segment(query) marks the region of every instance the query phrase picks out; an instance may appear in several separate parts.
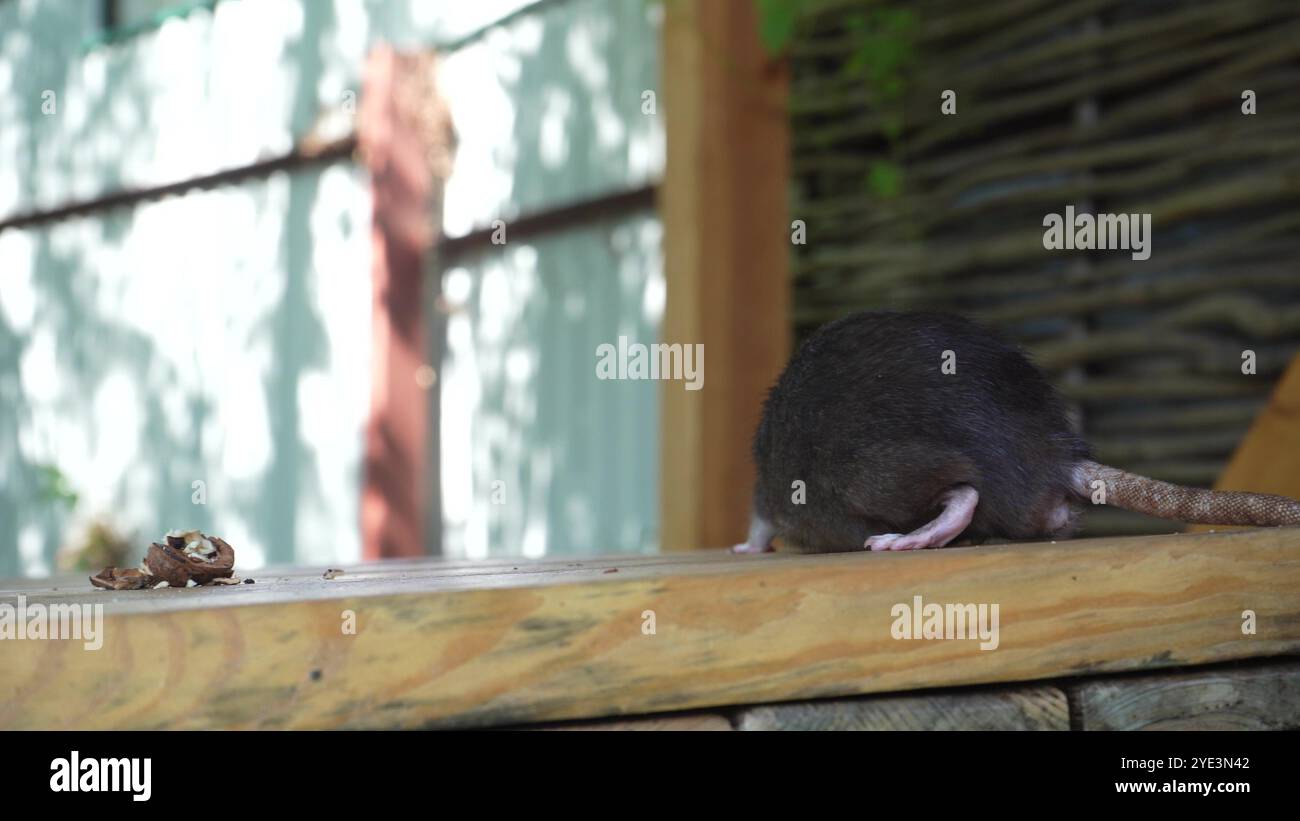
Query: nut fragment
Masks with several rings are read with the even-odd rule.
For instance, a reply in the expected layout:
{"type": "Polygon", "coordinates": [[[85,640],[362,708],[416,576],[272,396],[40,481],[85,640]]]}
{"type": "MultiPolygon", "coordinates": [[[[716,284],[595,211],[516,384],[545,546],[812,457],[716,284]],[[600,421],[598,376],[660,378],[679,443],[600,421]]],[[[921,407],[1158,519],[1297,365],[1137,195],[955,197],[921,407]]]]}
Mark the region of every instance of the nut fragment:
{"type": "Polygon", "coordinates": [[[170,530],[161,542],[153,542],[139,568],[108,567],[89,579],[97,587],[116,590],[173,587],[195,587],[213,583],[238,584],[241,579],[233,578],[234,550],[220,538],[205,535],[199,530],[170,530]]]}
{"type": "Polygon", "coordinates": [[[197,530],[182,536],[168,536],[165,544],[155,542],[151,545],[145,558],[145,564],[152,573],[166,580],[174,587],[185,587],[192,579],[196,585],[207,584],[218,578],[230,577],[233,573],[234,551],[225,541],[217,537],[190,538],[197,530]],[[196,542],[212,545],[214,553],[210,556],[204,555],[199,548],[189,549],[196,542]]]}
{"type": "Polygon", "coordinates": [[[200,558],[206,561],[214,560],[218,551],[214,544],[199,530],[182,531],[173,530],[168,532],[164,541],[166,545],[191,557],[200,558]]]}
{"type": "Polygon", "coordinates": [[[90,582],[97,587],[115,590],[127,590],[140,589],[153,586],[158,582],[158,578],[137,568],[129,568],[107,567],[99,573],[89,577],[90,582]]]}

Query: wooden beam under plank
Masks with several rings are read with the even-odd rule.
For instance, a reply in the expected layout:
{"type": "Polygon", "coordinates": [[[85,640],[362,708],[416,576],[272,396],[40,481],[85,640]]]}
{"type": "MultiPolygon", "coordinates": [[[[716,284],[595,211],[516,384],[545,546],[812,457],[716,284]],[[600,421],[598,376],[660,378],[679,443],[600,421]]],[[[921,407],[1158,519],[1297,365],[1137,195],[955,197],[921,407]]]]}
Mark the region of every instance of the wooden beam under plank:
{"type": "Polygon", "coordinates": [[[746,731],[945,731],[1010,730],[1065,731],[1071,729],[1067,695],[1055,686],[1037,684],[1018,687],[996,687],[877,696],[849,699],[832,699],[757,706],[740,710],[736,728],[746,731]]]}
{"type": "Polygon", "coordinates": [[[1283,660],[1233,669],[1215,668],[1186,671],[1169,674],[1110,677],[1081,681],[1070,687],[1079,715],[1079,729],[1087,730],[1279,730],[1300,728],[1300,661],[1283,660]]]}
{"type": "Polygon", "coordinates": [[[328,580],[317,571],[259,572],[255,585],[131,592],[92,591],[84,579],[0,585],[0,601],[12,605],[20,592],[32,604],[101,603],[105,613],[102,649],[87,651],[75,640],[0,640],[0,728],[398,728],[479,726],[611,716],[994,682],[1022,681],[1290,654],[1300,652],[1300,527],[874,554],[735,556],[718,551],[671,555],[449,563],[409,561],[360,566],[328,580]],[[997,650],[982,650],[976,640],[894,640],[891,609],[920,595],[925,603],[997,604],[1000,630],[997,650]],[[1257,613],[1257,633],[1242,635],[1242,611],[1257,613]],[[648,611],[655,615],[655,634],[642,632],[648,611]],[[349,613],[355,614],[356,635],[342,631],[349,613]]]}

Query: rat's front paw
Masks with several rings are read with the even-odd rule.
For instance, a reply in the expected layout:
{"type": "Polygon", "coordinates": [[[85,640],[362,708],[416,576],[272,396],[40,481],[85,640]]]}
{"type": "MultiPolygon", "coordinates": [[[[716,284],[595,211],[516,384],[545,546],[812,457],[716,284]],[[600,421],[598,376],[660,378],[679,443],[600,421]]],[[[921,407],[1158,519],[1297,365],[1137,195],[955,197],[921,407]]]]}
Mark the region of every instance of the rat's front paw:
{"type": "Polygon", "coordinates": [[[774,548],[770,544],[765,546],[754,546],[747,543],[741,543],[735,545],[731,548],[731,552],[736,553],[756,553],[773,552],[774,548]]]}

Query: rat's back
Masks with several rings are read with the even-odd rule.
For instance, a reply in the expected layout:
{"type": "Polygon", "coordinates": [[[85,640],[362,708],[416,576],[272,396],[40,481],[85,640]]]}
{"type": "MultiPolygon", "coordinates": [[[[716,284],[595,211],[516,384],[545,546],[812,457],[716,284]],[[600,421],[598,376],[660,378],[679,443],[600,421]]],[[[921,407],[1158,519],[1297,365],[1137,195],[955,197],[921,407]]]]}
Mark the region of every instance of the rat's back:
{"type": "Polygon", "coordinates": [[[1072,467],[1087,456],[1086,444],[1070,430],[1062,404],[1049,383],[1016,347],[969,320],[944,313],[860,313],[826,325],[807,339],[769,394],[753,447],[759,475],[754,505],[792,545],[807,550],[856,550],[873,533],[910,531],[933,517],[944,489],[966,484],[978,489],[981,501],[966,535],[1023,538],[1043,534],[1043,523],[1068,495],[1072,467]]]}

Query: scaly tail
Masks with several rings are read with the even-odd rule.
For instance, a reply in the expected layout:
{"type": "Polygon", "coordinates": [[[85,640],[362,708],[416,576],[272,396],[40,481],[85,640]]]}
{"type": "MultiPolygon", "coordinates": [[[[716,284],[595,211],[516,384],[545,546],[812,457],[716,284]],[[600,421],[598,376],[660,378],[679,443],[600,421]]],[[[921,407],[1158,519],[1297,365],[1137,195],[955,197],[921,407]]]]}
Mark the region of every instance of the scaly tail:
{"type": "Polygon", "coordinates": [[[1084,461],[1076,465],[1073,476],[1073,491],[1083,499],[1163,518],[1203,524],[1272,526],[1300,524],[1300,502],[1279,495],[1231,491],[1215,491],[1181,486],[1145,477],[1090,461],[1084,461]]]}

